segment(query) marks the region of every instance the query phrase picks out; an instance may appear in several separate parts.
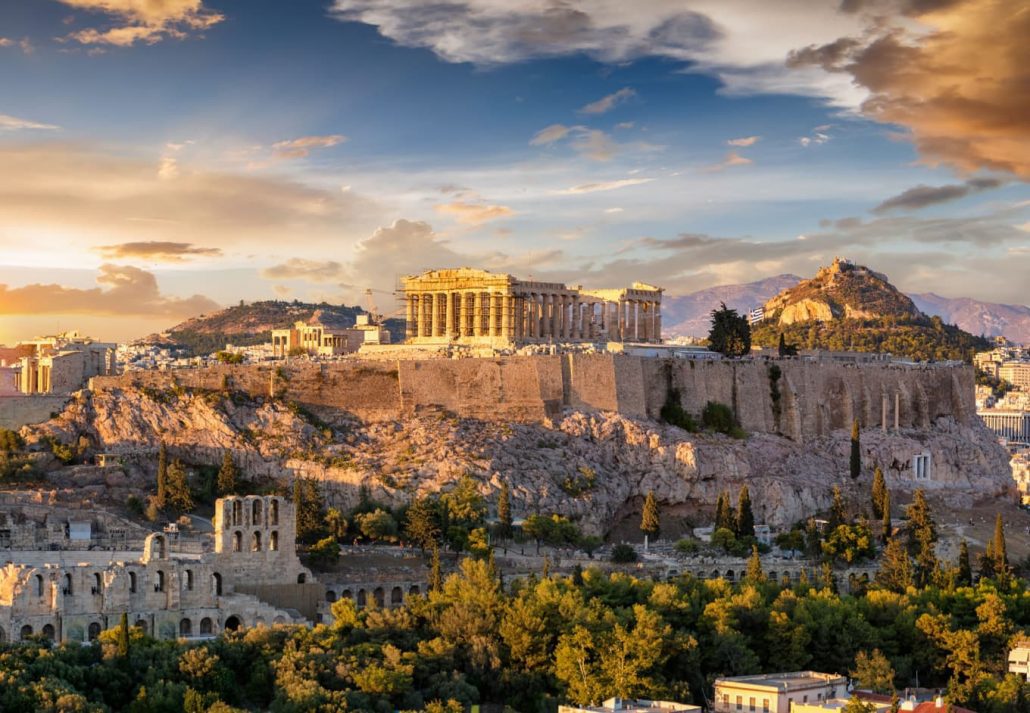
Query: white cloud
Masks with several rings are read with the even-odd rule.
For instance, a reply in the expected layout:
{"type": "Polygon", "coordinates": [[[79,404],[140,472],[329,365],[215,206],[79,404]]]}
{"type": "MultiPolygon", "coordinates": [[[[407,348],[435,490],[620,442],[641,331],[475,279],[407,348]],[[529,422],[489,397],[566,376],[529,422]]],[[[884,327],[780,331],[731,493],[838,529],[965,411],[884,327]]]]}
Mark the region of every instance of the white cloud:
{"type": "Polygon", "coordinates": [[[759,141],[761,137],[759,136],[750,136],[741,138],[733,139],[726,141],[727,145],[738,147],[748,147],[753,145],[759,141]]]}
{"type": "Polygon", "coordinates": [[[620,207],[613,207],[603,210],[607,214],[615,214],[624,212],[624,209],[620,207]]]}
{"type": "Polygon", "coordinates": [[[619,150],[619,145],[604,131],[581,125],[567,126],[560,124],[552,124],[537,132],[531,139],[529,144],[535,146],[549,146],[566,139],[570,139],[569,145],[582,156],[597,161],[607,161],[612,159],[619,150]]]}
{"type": "Polygon", "coordinates": [[[516,212],[507,206],[499,205],[491,205],[483,203],[473,203],[460,200],[434,206],[434,210],[440,214],[452,217],[458,222],[465,225],[477,226],[493,220],[513,216],[516,212]]]}
{"type": "Polygon", "coordinates": [[[560,124],[552,124],[537,132],[530,141],[530,145],[550,145],[565,138],[573,128],[560,124]]]}
{"type": "Polygon", "coordinates": [[[622,179],[604,182],[597,182],[578,185],[570,188],[557,191],[559,195],[575,195],[614,190],[626,187],[644,184],[652,182],[655,179],[649,178],[633,178],[631,179],[622,179]]]}
{"type": "Polygon", "coordinates": [[[5,114],[0,114],[0,131],[39,130],[60,130],[59,126],[23,119],[5,114]]]}
{"type": "Polygon", "coordinates": [[[601,114],[607,112],[636,95],[636,91],[632,88],[626,87],[582,107],[578,112],[586,114],[601,114]]]}
{"type": "Polygon", "coordinates": [[[307,157],[315,149],[332,147],[347,141],[347,137],[335,133],[335,135],[313,136],[308,136],[276,142],[272,147],[275,157],[290,159],[307,157]]]}
{"type": "Polygon", "coordinates": [[[707,168],[708,171],[720,171],[731,167],[749,165],[753,163],[751,159],[741,156],[737,151],[729,151],[722,162],[712,165],[707,168]]]}

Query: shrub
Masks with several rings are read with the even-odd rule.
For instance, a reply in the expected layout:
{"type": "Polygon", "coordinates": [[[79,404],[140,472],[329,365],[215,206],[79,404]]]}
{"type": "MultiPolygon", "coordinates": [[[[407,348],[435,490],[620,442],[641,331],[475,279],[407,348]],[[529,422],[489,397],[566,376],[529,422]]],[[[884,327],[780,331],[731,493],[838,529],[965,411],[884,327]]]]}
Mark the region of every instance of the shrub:
{"type": "Polygon", "coordinates": [[[689,555],[696,553],[700,547],[698,541],[691,538],[683,538],[676,542],[675,545],[676,550],[682,554],[689,555]]]}
{"type": "Polygon", "coordinates": [[[660,410],[660,417],[664,422],[690,432],[697,432],[699,428],[694,418],[684,410],[680,402],[680,398],[679,391],[675,389],[670,389],[665,403],[660,410]]]}
{"type": "Polygon", "coordinates": [[[635,549],[629,544],[622,543],[614,546],[612,550],[611,559],[612,562],[622,564],[637,562],[637,554],[635,549]]]}
{"type": "Polygon", "coordinates": [[[708,401],[702,412],[702,422],[705,428],[736,438],[741,438],[745,436],[729,406],[716,402],[708,401]]]}

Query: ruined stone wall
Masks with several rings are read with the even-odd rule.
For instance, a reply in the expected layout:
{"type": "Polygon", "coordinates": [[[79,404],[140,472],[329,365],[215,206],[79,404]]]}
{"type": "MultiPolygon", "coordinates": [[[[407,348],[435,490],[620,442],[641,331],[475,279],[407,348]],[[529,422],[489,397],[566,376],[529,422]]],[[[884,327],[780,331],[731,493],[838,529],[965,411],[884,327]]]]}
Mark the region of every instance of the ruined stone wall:
{"type": "Polygon", "coordinates": [[[935,365],[847,364],[798,360],[700,361],[601,354],[546,356],[390,361],[298,362],[279,365],[219,366],[201,369],[139,372],[115,377],[95,377],[90,383],[97,390],[135,386],[154,389],[193,388],[219,390],[231,387],[259,398],[273,394],[317,412],[348,413],[366,420],[394,419],[432,409],[444,409],[465,417],[490,420],[535,421],[560,414],[562,407],[616,411],[628,416],[656,418],[672,389],[678,392],[684,409],[697,415],[709,400],[732,406],[745,430],[752,433],[780,433],[800,442],[849,427],[856,418],[865,429],[881,426],[885,397],[888,427],[926,428],[938,417],[949,416],[969,426],[975,418],[973,368],[935,365]],[[774,383],[780,399],[773,399],[774,383]]]}
{"type": "Polygon", "coordinates": [[[15,430],[23,426],[42,422],[50,418],[52,413],[59,412],[70,398],[66,395],[25,395],[21,396],[6,396],[0,397],[0,427],[15,430]]]}

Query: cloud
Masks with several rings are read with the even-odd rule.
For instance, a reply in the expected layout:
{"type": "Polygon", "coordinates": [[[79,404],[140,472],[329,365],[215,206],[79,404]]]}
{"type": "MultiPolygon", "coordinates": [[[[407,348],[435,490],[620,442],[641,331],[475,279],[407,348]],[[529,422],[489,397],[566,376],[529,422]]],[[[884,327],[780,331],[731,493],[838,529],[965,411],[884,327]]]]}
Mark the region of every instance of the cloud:
{"type": "Polygon", "coordinates": [[[342,278],[344,274],[344,269],[341,263],[334,261],[319,261],[296,258],[291,258],[286,262],[263,269],[260,274],[263,278],[271,280],[302,280],[320,283],[336,281],[342,278]]]}
{"type": "Polygon", "coordinates": [[[461,224],[477,226],[490,221],[515,215],[515,211],[504,205],[491,205],[479,203],[471,203],[459,200],[434,206],[434,210],[438,213],[452,217],[461,224]]]}
{"type": "Polygon", "coordinates": [[[620,122],[616,124],[614,128],[618,130],[626,130],[634,128],[635,122],[629,121],[631,122],[620,122]]]}
{"type": "Polygon", "coordinates": [[[759,141],[761,137],[759,136],[750,136],[741,138],[733,139],[726,141],[727,145],[737,147],[748,147],[753,145],[759,141]]]}
{"type": "Polygon", "coordinates": [[[708,166],[707,169],[710,172],[718,172],[730,167],[748,165],[753,164],[752,160],[742,156],[737,151],[729,151],[722,162],[708,166]]]}
{"type": "Polygon", "coordinates": [[[636,91],[632,88],[626,87],[582,107],[578,112],[586,114],[602,114],[607,112],[636,95],[636,91]]]}
{"type": "Polygon", "coordinates": [[[34,47],[29,37],[23,37],[18,40],[4,37],[0,37],[0,48],[5,48],[17,46],[23,54],[28,55],[32,54],[34,51],[34,47]]]}
{"type": "Polygon", "coordinates": [[[967,172],[982,168],[1009,172],[1026,179],[1030,175],[1030,94],[1026,90],[1030,77],[1030,63],[1026,62],[1025,44],[1030,32],[1030,14],[1022,4],[991,0],[957,0],[947,3],[913,3],[903,6],[907,22],[885,21],[883,17],[869,19],[863,32],[839,37],[832,42],[810,45],[792,53],[787,64],[792,67],[816,67],[846,76],[870,93],[862,108],[863,114],[878,121],[904,126],[927,164],[946,164],[967,172]]]}
{"type": "Polygon", "coordinates": [[[550,146],[562,140],[569,139],[569,145],[580,155],[592,160],[604,162],[612,159],[619,150],[619,145],[604,131],[581,125],[567,126],[560,124],[553,124],[537,132],[531,139],[529,144],[535,146],[550,146]]]}
{"type": "Polygon", "coordinates": [[[346,136],[335,134],[337,135],[309,136],[277,142],[272,147],[275,156],[288,159],[308,157],[313,149],[333,147],[348,140],[346,136]]]}
{"type": "Polygon", "coordinates": [[[166,38],[183,39],[194,33],[200,33],[224,20],[224,15],[204,7],[203,0],[58,0],[64,4],[79,10],[106,14],[112,18],[113,25],[103,29],[89,27],[70,33],[67,38],[85,45],[109,45],[127,47],[137,43],[154,44],[166,38]]]}
{"type": "Polygon", "coordinates": [[[135,267],[106,264],[100,266],[97,280],[98,288],[82,289],[66,287],[56,284],[33,284],[12,288],[5,284],[0,284],[0,314],[14,315],[69,314],[82,314],[112,316],[142,316],[183,318],[219,309],[219,305],[207,297],[196,295],[186,298],[171,297],[161,294],[154,274],[135,267]]]}
{"type": "Polygon", "coordinates": [[[552,124],[537,132],[530,141],[530,145],[549,145],[565,138],[573,128],[560,124],[552,124]]]}
{"type": "Polygon", "coordinates": [[[1002,186],[1004,182],[998,179],[990,178],[975,178],[960,184],[934,187],[923,185],[916,186],[885,200],[873,209],[874,213],[880,214],[896,210],[917,210],[932,205],[953,201],[974,193],[1002,186]]]}
{"type": "Polygon", "coordinates": [[[575,195],[614,190],[626,187],[649,183],[655,179],[650,178],[635,178],[631,179],[621,179],[612,181],[591,183],[579,185],[556,192],[561,195],[575,195]]]}
{"type": "Polygon", "coordinates": [[[812,145],[819,145],[827,143],[831,138],[827,132],[831,128],[831,124],[814,127],[812,134],[808,136],[799,137],[798,141],[801,146],[806,148],[812,145]]]}
{"type": "Polygon", "coordinates": [[[144,241],[142,242],[128,242],[117,244],[99,246],[94,250],[106,259],[143,259],[161,262],[178,263],[197,257],[218,257],[222,255],[222,251],[218,248],[197,246],[191,243],[162,241],[144,241]]]}
{"type": "Polygon", "coordinates": [[[624,212],[624,209],[620,207],[612,207],[604,209],[604,213],[609,214],[615,214],[624,212]]]}
{"type": "Polygon", "coordinates": [[[60,130],[59,126],[32,121],[4,114],[0,114],[0,131],[40,130],[60,130]]]}

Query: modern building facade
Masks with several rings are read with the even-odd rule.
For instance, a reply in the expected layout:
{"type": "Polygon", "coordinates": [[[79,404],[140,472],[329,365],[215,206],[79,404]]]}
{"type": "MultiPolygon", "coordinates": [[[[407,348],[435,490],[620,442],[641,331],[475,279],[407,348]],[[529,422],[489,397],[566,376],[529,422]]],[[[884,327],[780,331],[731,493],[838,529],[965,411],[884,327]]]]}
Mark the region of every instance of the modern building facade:
{"type": "Polygon", "coordinates": [[[820,703],[847,695],[847,677],[811,671],[719,678],[715,680],[713,710],[717,713],[791,713],[792,704],[820,703]]]}
{"type": "Polygon", "coordinates": [[[441,344],[456,343],[501,347],[540,343],[596,342],[602,341],[661,343],[661,288],[636,282],[627,288],[590,290],[558,283],[523,280],[510,275],[469,268],[433,270],[401,279],[406,313],[406,342],[413,344],[441,344]]]}

